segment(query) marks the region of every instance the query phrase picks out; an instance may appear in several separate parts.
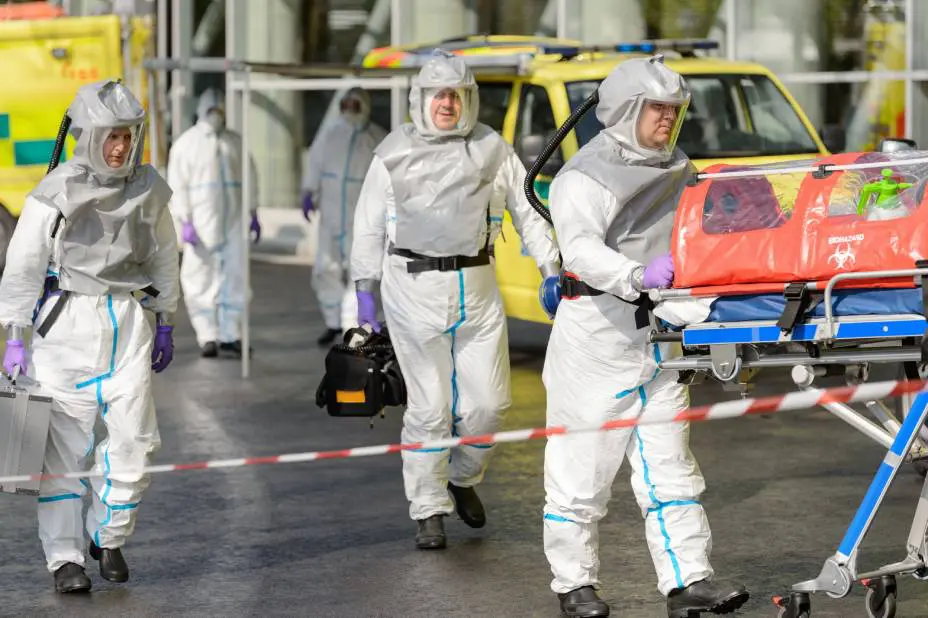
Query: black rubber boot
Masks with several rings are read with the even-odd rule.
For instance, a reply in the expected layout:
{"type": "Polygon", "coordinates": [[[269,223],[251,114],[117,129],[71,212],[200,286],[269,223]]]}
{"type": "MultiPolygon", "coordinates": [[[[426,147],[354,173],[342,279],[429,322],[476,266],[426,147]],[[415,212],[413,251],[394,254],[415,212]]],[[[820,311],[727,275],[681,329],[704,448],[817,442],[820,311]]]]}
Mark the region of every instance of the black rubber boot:
{"type": "Polygon", "coordinates": [[[449,482],[448,488],[454,500],[456,512],[467,525],[473,528],[480,528],[484,526],[486,522],[486,515],[484,507],[474,488],[470,487],[459,487],[449,482]]]}
{"type": "Polygon", "coordinates": [[[68,562],[54,572],[54,581],[56,591],[60,593],[75,593],[88,592],[91,590],[92,584],[83,567],[75,563],[68,562]]]}
{"type": "Polygon", "coordinates": [[[698,618],[702,612],[711,612],[715,614],[728,614],[733,612],[743,605],[749,598],[749,594],[743,586],[735,585],[717,584],[707,580],[699,580],[682,589],[676,589],[668,595],[667,605],[669,618],[698,618]]]}
{"type": "Polygon", "coordinates": [[[434,515],[423,520],[417,520],[418,526],[418,532],[416,536],[416,547],[419,549],[442,549],[446,548],[446,539],[443,522],[444,515],[434,515]]]}
{"type": "Polygon", "coordinates": [[[558,594],[561,610],[563,614],[571,618],[587,618],[604,617],[610,615],[610,609],[609,605],[600,599],[595,589],[591,586],[585,586],[571,591],[567,593],[558,594]]]}
{"type": "Polygon", "coordinates": [[[90,554],[93,559],[99,562],[101,576],[106,580],[117,583],[123,583],[129,580],[129,568],[123,557],[120,548],[112,549],[100,548],[92,542],[90,546],[90,554]]]}
{"type": "Polygon", "coordinates": [[[204,358],[214,358],[218,356],[218,347],[216,342],[210,342],[206,343],[201,349],[201,356],[204,358]]]}
{"type": "Polygon", "coordinates": [[[317,345],[323,346],[331,344],[341,335],[342,331],[339,329],[327,329],[317,340],[317,345]]]}

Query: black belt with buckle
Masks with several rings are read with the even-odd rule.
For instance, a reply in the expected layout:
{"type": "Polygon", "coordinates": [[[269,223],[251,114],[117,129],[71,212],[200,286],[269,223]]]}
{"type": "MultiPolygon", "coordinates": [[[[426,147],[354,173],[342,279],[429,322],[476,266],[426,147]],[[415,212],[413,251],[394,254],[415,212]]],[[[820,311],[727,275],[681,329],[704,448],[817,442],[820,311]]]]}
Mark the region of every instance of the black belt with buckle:
{"type": "Polygon", "coordinates": [[[467,268],[487,265],[491,263],[491,252],[484,248],[475,256],[463,256],[459,255],[434,257],[421,254],[405,249],[390,247],[389,253],[411,259],[406,265],[408,273],[413,274],[432,271],[447,272],[467,268]]]}
{"type": "MultiPolygon", "coordinates": [[[[566,272],[560,276],[561,298],[567,300],[574,300],[584,296],[600,296],[608,293],[592,287],[581,280],[574,273],[566,272]]],[[[655,307],[648,294],[640,294],[636,300],[628,301],[612,294],[608,295],[628,304],[636,306],[635,319],[636,328],[640,329],[649,326],[650,322],[649,313],[655,307]]]]}
{"type": "MultiPolygon", "coordinates": [[[[53,296],[59,296],[57,301],[41,324],[35,328],[35,333],[42,337],[46,337],[51,328],[60,316],[70,294],[69,290],[61,290],[59,287],[59,279],[55,276],[48,276],[45,281],[43,294],[37,305],[34,316],[34,320],[38,317],[38,313],[47,301],[53,296]]],[[[139,290],[152,297],[158,297],[160,293],[154,286],[150,285],[139,290]]]]}

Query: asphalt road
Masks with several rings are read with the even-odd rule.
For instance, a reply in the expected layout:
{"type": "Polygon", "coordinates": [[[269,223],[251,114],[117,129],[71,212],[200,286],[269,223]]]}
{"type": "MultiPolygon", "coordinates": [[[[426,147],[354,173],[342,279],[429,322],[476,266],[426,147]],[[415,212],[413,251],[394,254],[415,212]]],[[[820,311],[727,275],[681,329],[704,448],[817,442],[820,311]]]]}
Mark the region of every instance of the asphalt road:
{"type": "MultiPolygon", "coordinates": [[[[402,616],[559,616],[541,541],[543,441],[501,445],[480,493],[488,509],[488,527],[474,531],[455,518],[448,520],[449,550],[423,553],[414,549],[415,524],[408,519],[398,455],[157,475],[144,498],[135,535],[125,550],[133,575],[125,586],[104,582],[89,561],[94,590],[89,596],[56,595],[38,543],[34,499],[0,495],[0,615],[7,616],[402,616]]],[[[738,616],[776,616],[770,597],[796,582],[817,576],[825,558],[834,552],[881,459],[881,447],[821,410],[696,424],[691,445],[710,486],[703,497],[714,535],[713,563],[719,577],[744,582],[754,595],[738,616]]],[[[181,315],[176,335],[177,353],[171,369],[156,377],[156,397],[163,444],[155,463],[274,454],[398,442],[402,415],[394,409],[371,429],[365,420],[332,419],[314,405],[314,394],[322,373],[324,354],[313,341],[323,327],[309,285],[309,268],[254,263],[252,379],[243,382],[237,361],[200,359],[188,321],[181,315]]],[[[611,510],[601,524],[603,595],[614,604],[614,616],[666,617],[625,467],[617,479],[611,510]]],[[[540,376],[548,328],[514,322],[511,331],[514,405],[505,422],[506,429],[543,426],[545,398],[540,376]]],[[[860,565],[866,568],[902,559],[904,542],[923,480],[908,466],[899,474],[865,543],[860,565]]],[[[908,577],[899,580],[899,616],[928,617],[928,585],[908,577]]],[[[843,600],[814,597],[813,617],[865,616],[861,590],[843,600]]],[[[777,393],[792,386],[785,373],[768,373],[757,392],[777,393]]],[[[692,389],[695,404],[733,397],[712,385],[692,389]]]]}

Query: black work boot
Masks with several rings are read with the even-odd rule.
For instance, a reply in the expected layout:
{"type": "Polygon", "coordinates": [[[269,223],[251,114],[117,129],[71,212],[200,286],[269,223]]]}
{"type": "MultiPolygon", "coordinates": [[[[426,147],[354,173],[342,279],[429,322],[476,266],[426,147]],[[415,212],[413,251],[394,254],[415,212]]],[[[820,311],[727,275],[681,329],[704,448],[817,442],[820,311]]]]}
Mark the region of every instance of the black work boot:
{"type": "Polygon", "coordinates": [[[560,602],[561,611],[567,616],[571,618],[587,618],[604,617],[610,615],[610,609],[609,605],[600,599],[595,589],[591,586],[585,586],[566,593],[561,593],[557,595],[560,602]]]}
{"type": "Polygon", "coordinates": [[[85,573],[84,568],[78,564],[69,562],[58,568],[54,573],[55,590],[60,593],[64,593],[87,592],[91,590],[92,585],[91,581],[85,573]]]}
{"type": "Polygon", "coordinates": [[[332,344],[341,334],[343,332],[339,329],[327,329],[317,340],[317,344],[321,346],[332,344]]]}
{"type": "Polygon", "coordinates": [[[448,488],[454,500],[456,511],[463,521],[469,526],[473,528],[480,528],[484,526],[486,522],[486,516],[484,507],[474,488],[470,487],[460,487],[448,482],[448,488]]]}
{"type": "Polygon", "coordinates": [[[210,341],[205,344],[201,349],[201,357],[206,358],[214,358],[218,356],[218,347],[216,342],[210,341]]]}
{"type": "Polygon", "coordinates": [[[129,577],[129,568],[123,557],[120,548],[112,549],[100,548],[92,542],[90,546],[90,554],[93,559],[99,561],[100,571],[102,577],[110,582],[121,583],[128,581],[129,577]]]}
{"type": "Polygon", "coordinates": [[[732,613],[744,604],[749,598],[749,594],[742,585],[719,584],[706,580],[701,580],[691,584],[685,588],[673,590],[668,596],[667,605],[669,618],[698,618],[701,612],[711,612],[717,614],[725,614],[732,613]]]}
{"type": "Polygon", "coordinates": [[[419,549],[442,549],[446,548],[446,539],[443,522],[444,515],[434,515],[423,520],[417,520],[418,526],[418,532],[416,536],[416,547],[419,549]]]}

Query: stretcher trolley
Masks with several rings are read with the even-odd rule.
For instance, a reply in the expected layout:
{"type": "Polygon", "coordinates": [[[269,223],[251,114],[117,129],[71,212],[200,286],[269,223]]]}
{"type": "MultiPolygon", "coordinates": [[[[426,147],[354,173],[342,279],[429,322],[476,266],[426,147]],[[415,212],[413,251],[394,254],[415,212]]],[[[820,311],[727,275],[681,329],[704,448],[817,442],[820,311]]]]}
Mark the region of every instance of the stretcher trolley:
{"type": "MultiPolygon", "coordinates": [[[[928,153],[849,153],[798,164],[744,168],[717,165],[696,176],[679,201],[672,251],[676,270],[673,289],[650,291],[653,308],[651,340],[679,342],[684,354],[662,362],[662,368],[678,370],[691,377],[713,377],[730,389],[747,391],[756,372],[772,367],[789,367],[798,389],[811,389],[818,377],[843,375],[851,386],[865,382],[879,365],[897,372],[899,377],[919,379],[928,363],[928,324],[925,317],[928,294],[928,153]]],[[[844,598],[858,582],[867,587],[866,612],[871,617],[891,618],[896,612],[896,575],[907,574],[928,580],[928,478],[917,505],[902,560],[864,573],[858,569],[859,548],[900,466],[910,461],[924,473],[928,462],[928,392],[903,398],[895,411],[880,401],[865,402],[868,417],[852,406],[835,402],[823,405],[830,412],[888,449],[835,554],[826,560],[819,577],[793,585],[788,594],[776,600],[779,618],[810,617],[812,593],[823,592],[835,598],[844,598]]]]}

